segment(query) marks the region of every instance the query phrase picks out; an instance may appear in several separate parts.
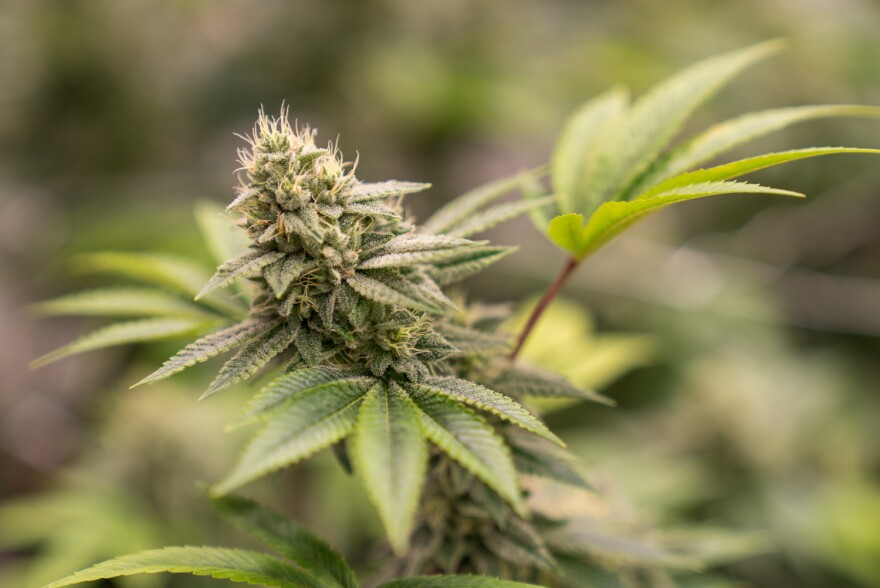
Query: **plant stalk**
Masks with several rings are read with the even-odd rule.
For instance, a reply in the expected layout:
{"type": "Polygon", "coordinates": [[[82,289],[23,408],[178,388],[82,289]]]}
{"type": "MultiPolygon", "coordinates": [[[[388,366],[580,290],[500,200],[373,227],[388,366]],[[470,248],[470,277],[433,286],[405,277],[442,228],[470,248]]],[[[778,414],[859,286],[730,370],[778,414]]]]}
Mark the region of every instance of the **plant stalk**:
{"type": "Polygon", "coordinates": [[[525,325],[519,334],[514,348],[509,355],[508,358],[511,362],[515,361],[523,346],[539,319],[562,289],[565,284],[581,262],[573,257],[569,257],[560,273],[547,289],[540,300],[531,313],[525,325]]]}

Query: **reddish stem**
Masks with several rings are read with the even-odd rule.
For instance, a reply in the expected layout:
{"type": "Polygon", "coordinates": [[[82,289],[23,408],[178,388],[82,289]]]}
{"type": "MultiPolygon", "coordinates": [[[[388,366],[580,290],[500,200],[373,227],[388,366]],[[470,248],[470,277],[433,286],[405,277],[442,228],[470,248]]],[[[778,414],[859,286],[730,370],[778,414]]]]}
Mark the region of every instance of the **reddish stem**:
{"type": "Polygon", "coordinates": [[[514,348],[509,355],[509,359],[511,362],[515,361],[523,346],[539,319],[562,289],[565,284],[581,261],[569,256],[561,272],[547,289],[538,303],[530,315],[524,327],[518,336],[516,344],[514,348]]]}

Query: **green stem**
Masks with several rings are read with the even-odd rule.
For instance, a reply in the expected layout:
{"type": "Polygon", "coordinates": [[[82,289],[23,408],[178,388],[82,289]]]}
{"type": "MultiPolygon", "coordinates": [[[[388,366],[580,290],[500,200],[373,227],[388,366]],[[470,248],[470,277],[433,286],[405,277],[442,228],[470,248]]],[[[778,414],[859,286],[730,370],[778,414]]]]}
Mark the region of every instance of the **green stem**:
{"type": "Polygon", "coordinates": [[[530,315],[523,329],[519,334],[516,344],[508,357],[511,362],[515,361],[524,344],[540,318],[558,294],[578,266],[581,261],[569,256],[561,272],[545,291],[542,297],[530,315]]]}

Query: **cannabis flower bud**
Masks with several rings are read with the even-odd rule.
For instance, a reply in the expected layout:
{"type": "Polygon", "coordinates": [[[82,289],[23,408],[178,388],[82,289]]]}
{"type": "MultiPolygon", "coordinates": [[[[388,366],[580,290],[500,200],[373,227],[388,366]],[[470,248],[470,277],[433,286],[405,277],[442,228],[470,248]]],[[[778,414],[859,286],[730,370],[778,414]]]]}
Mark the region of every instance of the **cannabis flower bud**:
{"type": "Polygon", "coordinates": [[[246,138],[249,148],[238,150],[242,174],[236,199],[226,209],[242,214],[241,224],[252,242],[247,252],[223,263],[198,296],[249,277],[253,296],[248,320],[203,338],[188,346],[144,381],[157,380],[234,347],[243,346],[224,366],[206,395],[249,377],[275,357],[282,356],[291,368],[330,364],[367,369],[373,376],[421,382],[431,371],[431,364],[457,352],[456,347],[440,334],[426,315],[440,315],[455,307],[438,285],[469,275],[504,253],[503,248],[489,248],[483,243],[452,236],[421,234],[403,216],[400,204],[401,196],[426,189],[428,184],[393,181],[362,183],[354,176],[355,165],[345,163],[335,145],[316,147],[314,129],[291,125],[284,111],[277,119],[261,114],[251,136],[246,138]]]}

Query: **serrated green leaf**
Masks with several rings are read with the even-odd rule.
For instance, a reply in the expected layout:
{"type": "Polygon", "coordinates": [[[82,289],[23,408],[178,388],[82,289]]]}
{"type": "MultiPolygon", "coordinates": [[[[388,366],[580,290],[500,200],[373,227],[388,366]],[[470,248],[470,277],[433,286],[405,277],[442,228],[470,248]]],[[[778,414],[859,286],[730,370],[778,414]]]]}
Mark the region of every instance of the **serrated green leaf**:
{"type": "Polygon", "coordinates": [[[344,212],[348,214],[357,214],[369,217],[379,217],[391,219],[398,219],[402,218],[401,214],[399,210],[388,205],[378,202],[365,202],[363,203],[350,203],[345,207],[344,212]]]}
{"type": "Polygon", "coordinates": [[[258,272],[263,268],[284,257],[285,253],[276,251],[267,253],[256,251],[250,251],[233,258],[223,263],[218,267],[217,271],[203,287],[194,298],[198,300],[214,289],[226,287],[240,278],[249,276],[258,272]]]}
{"type": "Polygon", "coordinates": [[[138,574],[167,573],[177,573],[226,579],[233,582],[282,588],[323,588],[322,583],[312,576],[277,558],[256,552],[236,549],[184,546],[153,550],[125,556],[103,562],[48,585],[44,588],[55,588],[94,581],[138,574]]]}
{"type": "MultiPolygon", "coordinates": [[[[167,254],[116,252],[104,252],[77,256],[75,262],[78,269],[84,272],[109,274],[119,276],[146,283],[166,287],[191,297],[195,296],[210,276],[204,268],[191,260],[167,254]]],[[[212,296],[207,298],[202,302],[221,310],[233,317],[241,316],[243,309],[242,304],[228,297],[212,296]]]]}
{"type": "Polygon", "coordinates": [[[499,377],[493,384],[500,392],[516,397],[563,398],[573,398],[589,400],[609,406],[615,406],[615,401],[597,392],[577,387],[561,376],[535,367],[516,364],[505,369],[499,377]]]}
{"type": "Polygon", "coordinates": [[[534,435],[525,434],[518,430],[510,429],[506,434],[506,439],[511,449],[516,470],[524,474],[538,476],[553,480],[592,491],[593,487],[572,467],[573,457],[570,453],[547,441],[534,435]]]}
{"type": "Polygon", "coordinates": [[[588,244],[584,233],[583,220],[583,215],[579,213],[567,213],[554,218],[550,221],[547,232],[547,235],[552,242],[564,250],[576,257],[585,249],[588,244]]]}
{"type": "Polygon", "coordinates": [[[298,328],[292,328],[285,323],[274,330],[257,336],[224,364],[208,388],[201,396],[200,400],[207,398],[215,393],[250,377],[270,361],[289,347],[297,333],[298,328]]]}
{"type": "Polygon", "coordinates": [[[777,42],[769,42],[707,59],[689,67],[658,85],[635,102],[629,110],[605,137],[591,174],[582,181],[590,202],[576,207],[573,211],[590,212],[600,203],[613,199],[644,171],[680,130],[693,112],[743,69],[777,51],[782,46],[777,42]]]}
{"type": "Polygon", "coordinates": [[[551,162],[551,177],[554,189],[558,195],[559,209],[565,211],[584,209],[592,197],[589,192],[589,181],[594,171],[598,154],[602,150],[605,138],[619,123],[620,117],[626,113],[628,98],[627,93],[621,89],[613,89],[585,103],[574,112],[563,125],[551,162]]]}
{"type": "Polygon", "coordinates": [[[417,236],[417,239],[410,239],[403,243],[391,241],[383,248],[361,262],[358,269],[407,268],[422,264],[431,264],[457,258],[464,254],[469,250],[484,244],[486,242],[476,242],[463,239],[445,239],[438,243],[436,239],[430,239],[425,236],[417,236]],[[388,254],[384,251],[393,251],[388,254]]]}
{"type": "Polygon", "coordinates": [[[466,221],[479,209],[503,197],[520,186],[524,182],[530,179],[543,176],[546,172],[546,168],[542,167],[516,174],[510,177],[496,180],[469,191],[453,200],[442,207],[423,223],[420,228],[421,232],[425,234],[441,234],[446,233],[461,223],[466,221]]]}
{"type": "Polygon", "coordinates": [[[209,276],[203,267],[187,259],[165,254],[147,253],[105,252],[82,255],[75,258],[78,269],[92,273],[106,273],[166,287],[173,289],[189,296],[194,296],[199,290],[209,276]]]}
{"type": "Polygon", "coordinates": [[[533,210],[547,206],[556,201],[556,196],[547,196],[539,199],[521,200],[501,204],[482,211],[476,212],[450,230],[446,234],[456,237],[467,237],[487,230],[499,224],[533,210]]]}
{"type": "Polygon", "coordinates": [[[356,472],[363,482],[371,499],[378,511],[392,547],[397,554],[402,555],[406,552],[427,470],[428,449],[412,402],[397,385],[379,385],[368,394],[358,415],[357,422],[351,442],[351,455],[356,472]]]}
{"type": "Polygon", "coordinates": [[[414,577],[400,580],[396,580],[383,584],[379,588],[542,588],[537,585],[498,579],[486,576],[437,575],[431,576],[414,577]]]}
{"type": "Polygon", "coordinates": [[[303,368],[279,377],[266,386],[248,402],[245,408],[245,424],[265,417],[281,406],[293,396],[301,394],[319,394],[324,390],[331,390],[336,387],[358,389],[363,393],[376,384],[376,379],[354,371],[321,367],[303,368]]]}
{"type": "Polygon", "coordinates": [[[446,322],[436,324],[436,329],[443,337],[449,343],[458,351],[457,355],[476,356],[485,356],[501,354],[509,351],[511,344],[510,334],[480,331],[446,322]]]}
{"type": "Polygon", "coordinates": [[[585,227],[576,228],[581,215],[564,215],[555,219],[551,226],[551,238],[558,244],[570,252],[575,259],[581,260],[597,250],[632,225],[646,216],[671,204],[711,196],[729,194],[766,194],[803,197],[800,193],[777,189],[741,182],[706,182],[682,186],[636,200],[605,202],[596,210],[585,227]]]}
{"type": "Polygon", "coordinates": [[[491,413],[502,419],[548,439],[562,446],[566,445],[542,423],[519,404],[509,397],[469,381],[453,377],[432,377],[422,383],[414,384],[417,388],[426,392],[448,397],[463,403],[491,413]]]}
{"type": "Polygon", "coordinates": [[[415,233],[407,233],[393,238],[384,243],[375,253],[380,255],[396,253],[422,252],[444,250],[469,247],[479,245],[485,245],[487,241],[476,242],[461,238],[447,235],[427,235],[415,233]]]}
{"type": "Polygon", "coordinates": [[[486,421],[464,405],[449,398],[410,385],[408,391],[417,408],[417,413],[424,436],[507,501],[520,515],[525,516],[526,508],[523,502],[509,448],[486,421]]]}
{"type": "Polygon", "coordinates": [[[430,183],[421,183],[390,180],[373,183],[360,183],[351,190],[352,202],[357,203],[369,202],[371,201],[423,191],[431,187],[430,183]]]}
{"type": "Polygon", "coordinates": [[[187,368],[207,360],[253,339],[263,332],[275,327],[277,323],[257,320],[248,320],[205,336],[191,343],[163,363],[160,368],[137,383],[133,387],[162,380],[187,368]]]}
{"type": "Polygon", "coordinates": [[[423,298],[413,291],[413,286],[401,277],[392,273],[369,273],[357,272],[347,279],[347,283],[360,295],[374,302],[391,306],[396,306],[435,313],[442,313],[442,307],[435,303],[433,304],[423,298]]]}
{"type": "Polygon", "coordinates": [[[821,148],[809,148],[764,154],[705,169],[685,173],[674,176],[652,187],[645,192],[637,196],[634,200],[651,199],[658,195],[693,184],[716,182],[735,178],[756,171],[803,159],[836,154],[880,154],[880,149],[869,149],[834,147],[823,147],[821,148]]]}
{"type": "Polygon", "coordinates": [[[222,495],[265,475],[296,463],[344,438],[353,430],[359,406],[366,392],[362,388],[353,386],[341,386],[333,388],[318,387],[293,395],[283,404],[274,410],[263,426],[250,441],[230,474],[213,488],[215,494],[222,495]]]}
{"type": "Polygon", "coordinates": [[[650,187],[672,176],[700,165],[733,148],[796,123],[823,118],[843,117],[880,118],[880,107],[853,105],[815,105],[773,109],[746,114],[714,125],[686,142],[660,161],[629,190],[627,196],[638,194],[650,187]]]}
{"type": "Polygon", "coordinates": [[[66,315],[95,316],[135,316],[182,317],[205,320],[219,317],[218,315],[205,308],[185,300],[178,296],[159,290],[143,288],[120,287],[89,290],[34,304],[29,308],[40,314],[53,316],[66,315]]]}
{"type": "Polygon", "coordinates": [[[489,246],[481,246],[469,249],[460,256],[443,262],[434,263],[428,269],[429,274],[438,284],[446,285],[460,281],[482,270],[519,249],[515,247],[489,246]]]}
{"type": "Polygon", "coordinates": [[[262,275],[270,287],[277,298],[282,298],[293,281],[318,265],[315,261],[307,262],[304,255],[287,255],[266,266],[262,270],[262,275]]]}
{"type": "Polygon", "coordinates": [[[339,553],[323,540],[305,527],[269,508],[247,499],[236,496],[227,496],[213,499],[214,506],[223,517],[240,529],[258,538],[275,551],[298,564],[310,572],[340,588],[357,588],[357,582],[354,573],[339,553]]]}
{"type": "Polygon", "coordinates": [[[176,318],[151,318],[141,320],[121,322],[106,326],[86,334],[66,345],[35,360],[31,364],[32,368],[40,367],[71,355],[109,347],[188,335],[213,326],[217,321],[206,321],[202,319],[176,318]]]}

